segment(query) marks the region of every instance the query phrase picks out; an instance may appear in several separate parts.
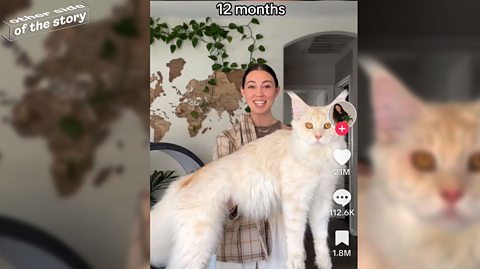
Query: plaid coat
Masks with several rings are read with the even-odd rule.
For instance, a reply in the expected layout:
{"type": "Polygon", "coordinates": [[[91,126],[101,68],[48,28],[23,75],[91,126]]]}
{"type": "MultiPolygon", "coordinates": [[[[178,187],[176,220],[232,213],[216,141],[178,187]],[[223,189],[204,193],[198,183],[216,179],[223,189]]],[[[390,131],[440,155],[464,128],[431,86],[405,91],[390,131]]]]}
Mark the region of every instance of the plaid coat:
{"type": "MultiPolygon", "coordinates": [[[[243,263],[253,261],[266,260],[270,252],[270,247],[271,241],[268,222],[264,221],[257,223],[245,220],[235,212],[231,212],[230,219],[225,223],[223,240],[221,241],[217,251],[217,261],[228,262],[243,263]]],[[[232,153],[239,149],[243,145],[257,139],[255,127],[248,113],[237,117],[231,129],[225,131],[217,137],[215,147],[213,158],[214,160],[232,153]]]]}

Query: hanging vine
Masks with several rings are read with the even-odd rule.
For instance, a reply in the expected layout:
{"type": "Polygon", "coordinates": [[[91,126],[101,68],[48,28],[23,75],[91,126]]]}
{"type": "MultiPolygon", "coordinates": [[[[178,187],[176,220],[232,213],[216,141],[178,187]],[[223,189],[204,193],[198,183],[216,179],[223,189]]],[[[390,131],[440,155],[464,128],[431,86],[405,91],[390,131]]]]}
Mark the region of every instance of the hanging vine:
{"type": "MultiPolygon", "coordinates": [[[[249,66],[257,63],[261,64],[266,63],[265,59],[259,57],[255,58],[255,51],[266,52],[265,46],[259,44],[259,40],[263,39],[263,35],[254,33],[251,26],[260,24],[257,18],[252,18],[248,24],[240,25],[233,23],[226,25],[221,25],[213,22],[211,18],[207,17],[204,21],[191,20],[188,24],[185,22],[170,28],[167,23],[159,18],[150,18],[150,45],[157,41],[162,41],[170,45],[170,51],[173,53],[189,41],[194,48],[200,45],[199,43],[203,43],[209,54],[208,58],[210,58],[213,62],[211,69],[215,71],[229,72],[235,70],[244,70],[249,66]],[[240,40],[250,40],[250,44],[247,49],[249,62],[240,64],[228,61],[229,55],[227,48],[228,44],[232,43],[237,35],[240,40]]],[[[215,78],[209,81],[209,85],[215,85],[215,78]]]]}

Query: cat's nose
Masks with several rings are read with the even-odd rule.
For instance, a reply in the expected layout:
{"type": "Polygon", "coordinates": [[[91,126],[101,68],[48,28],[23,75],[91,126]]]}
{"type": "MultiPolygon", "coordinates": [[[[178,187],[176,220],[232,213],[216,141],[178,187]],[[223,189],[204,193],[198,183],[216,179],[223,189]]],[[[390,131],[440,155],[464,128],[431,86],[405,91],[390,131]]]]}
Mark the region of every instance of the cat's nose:
{"type": "Polygon", "coordinates": [[[315,138],[318,140],[323,136],[320,134],[315,134],[315,138]]]}
{"type": "Polygon", "coordinates": [[[441,191],[442,198],[447,202],[447,203],[452,205],[458,202],[463,196],[463,190],[462,190],[459,188],[446,188],[441,191]]]}

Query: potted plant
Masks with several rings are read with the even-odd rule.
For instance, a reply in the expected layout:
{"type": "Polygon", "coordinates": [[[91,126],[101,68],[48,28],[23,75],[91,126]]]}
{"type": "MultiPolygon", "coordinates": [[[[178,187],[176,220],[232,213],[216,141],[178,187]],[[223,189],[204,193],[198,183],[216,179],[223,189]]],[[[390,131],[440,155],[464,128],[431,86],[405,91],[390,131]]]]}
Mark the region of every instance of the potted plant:
{"type": "Polygon", "coordinates": [[[163,170],[159,171],[155,170],[150,176],[150,206],[152,207],[159,201],[160,201],[165,191],[172,182],[178,177],[173,170],[163,170]]]}

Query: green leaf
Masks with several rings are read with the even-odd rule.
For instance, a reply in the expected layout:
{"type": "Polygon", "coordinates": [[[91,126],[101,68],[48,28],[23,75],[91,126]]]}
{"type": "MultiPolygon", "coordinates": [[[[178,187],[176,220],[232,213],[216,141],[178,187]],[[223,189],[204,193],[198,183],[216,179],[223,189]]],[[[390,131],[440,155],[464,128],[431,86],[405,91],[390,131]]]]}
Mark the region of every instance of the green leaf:
{"type": "Polygon", "coordinates": [[[192,46],[195,48],[197,46],[198,42],[198,38],[193,38],[192,41],[192,46]]]}
{"type": "Polygon", "coordinates": [[[188,29],[188,25],[185,23],[183,23],[183,29],[186,30],[188,29]]]}
{"type": "Polygon", "coordinates": [[[193,111],[190,113],[191,117],[196,118],[200,117],[199,116],[199,113],[195,111],[193,111]]]}
{"type": "Polygon", "coordinates": [[[211,56],[208,56],[211,60],[216,61],[217,60],[217,56],[213,55],[209,55],[211,56]]]}
{"type": "Polygon", "coordinates": [[[180,49],[183,41],[181,39],[177,39],[176,44],[179,49],[180,49]]]}
{"type": "Polygon", "coordinates": [[[222,58],[228,58],[229,56],[225,51],[222,55],[222,58]]]}
{"type": "Polygon", "coordinates": [[[208,43],[206,46],[208,51],[210,51],[212,49],[213,43],[208,43]]]}
{"type": "Polygon", "coordinates": [[[181,25],[178,25],[176,26],[172,29],[176,32],[178,32],[182,30],[183,29],[181,25]]]}
{"type": "Polygon", "coordinates": [[[225,68],[222,68],[222,72],[227,73],[233,71],[229,68],[227,67],[223,67],[225,68]]]}
{"type": "Polygon", "coordinates": [[[267,61],[266,60],[262,58],[258,58],[257,61],[258,64],[265,64],[267,61]]]}
{"type": "Polygon", "coordinates": [[[254,48],[254,45],[253,44],[249,46],[248,49],[249,52],[253,52],[254,48]]]}
{"type": "Polygon", "coordinates": [[[84,126],[80,120],[75,117],[71,116],[67,116],[62,118],[59,122],[59,126],[60,128],[64,133],[72,138],[79,138],[85,133],[85,129],[84,126]]]}
{"type": "Polygon", "coordinates": [[[230,32],[225,30],[221,28],[220,29],[220,36],[225,39],[226,37],[227,39],[227,34],[230,32]]]}
{"type": "Polygon", "coordinates": [[[256,39],[262,39],[263,37],[263,35],[259,34],[257,34],[256,37],[256,39]]]}
{"type": "Polygon", "coordinates": [[[204,32],[206,36],[212,36],[212,30],[210,26],[206,26],[204,32]]]}
{"type": "Polygon", "coordinates": [[[243,34],[241,40],[245,40],[243,39],[247,38],[247,35],[244,34],[244,36],[243,34]]]}
{"type": "Polygon", "coordinates": [[[216,85],[216,80],[214,79],[210,79],[208,82],[209,85],[216,85]]]}
{"type": "Polygon", "coordinates": [[[251,21],[251,23],[255,24],[259,24],[259,22],[256,18],[252,18],[251,21]]]}
{"type": "Polygon", "coordinates": [[[244,32],[243,26],[238,26],[237,29],[237,31],[241,34],[245,33],[244,32]]]}
{"type": "Polygon", "coordinates": [[[209,17],[208,16],[205,20],[206,24],[207,23],[211,22],[211,18],[209,17]]]}
{"type": "Polygon", "coordinates": [[[227,36],[226,38],[229,43],[231,43],[233,38],[231,36],[227,36]]]}
{"type": "Polygon", "coordinates": [[[207,93],[209,90],[208,86],[205,86],[204,90],[202,91],[205,93],[207,93]]]}
{"type": "Polygon", "coordinates": [[[245,70],[246,68],[247,70],[247,64],[241,64],[241,69],[245,70]]]}
{"type": "Polygon", "coordinates": [[[231,66],[231,68],[235,68],[238,67],[238,64],[236,63],[232,63],[231,66]]]}
{"type": "Polygon", "coordinates": [[[135,20],[131,17],[125,17],[113,25],[113,28],[116,34],[117,34],[124,37],[133,37],[137,36],[138,32],[135,22],[135,20]]]}
{"type": "Polygon", "coordinates": [[[95,107],[103,107],[107,106],[111,97],[110,95],[105,92],[107,91],[102,90],[98,90],[94,92],[94,94],[89,97],[88,98],[88,103],[91,105],[95,107]]]}
{"type": "Polygon", "coordinates": [[[222,69],[222,65],[221,65],[217,63],[216,63],[212,65],[212,70],[214,70],[215,71],[220,69],[221,67],[222,69]]]}
{"type": "Polygon", "coordinates": [[[214,47],[218,49],[221,49],[225,46],[222,44],[217,42],[217,43],[214,44],[214,47]]]}
{"type": "Polygon", "coordinates": [[[230,23],[229,25],[229,29],[233,29],[232,30],[237,28],[237,25],[234,23],[230,23]]]}
{"type": "MultiPolygon", "coordinates": [[[[106,59],[114,59],[117,51],[115,46],[112,40],[110,39],[106,39],[103,44],[102,49],[100,52],[100,57],[106,59]]],[[[152,42],[152,39],[151,40],[152,42]]]]}
{"type": "Polygon", "coordinates": [[[178,35],[180,39],[185,40],[187,39],[187,34],[183,33],[182,33],[178,35]]]}
{"type": "Polygon", "coordinates": [[[154,23],[154,21],[152,17],[150,17],[150,25],[153,25],[154,23]]]}
{"type": "Polygon", "coordinates": [[[248,105],[245,109],[246,112],[249,113],[251,112],[251,110],[249,106],[248,105]]]}
{"type": "Polygon", "coordinates": [[[218,25],[214,23],[213,24],[212,22],[211,27],[212,34],[217,35],[219,33],[220,29],[218,25]]]}
{"type": "Polygon", "coordinates": [[[171,45],[170,48],[171,53],[172,53],[176,50],[176,46],[175,45],[171,45]]]}
{"type": "Polygon", "coordinates": [[[223,63],[223,67],[227,67],[229,63],[229,61],[228,63],[227,61],[223,63]]]}
{"type": "Polygon", "coordinates": [[[265,47],[261,45],[260,44],[259,49],[260,51],[264,52],[265,51],[265,47]]]}

